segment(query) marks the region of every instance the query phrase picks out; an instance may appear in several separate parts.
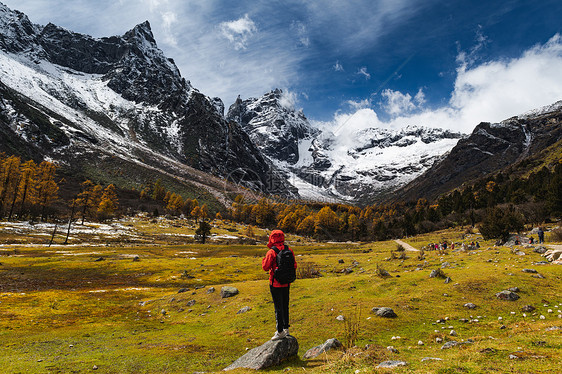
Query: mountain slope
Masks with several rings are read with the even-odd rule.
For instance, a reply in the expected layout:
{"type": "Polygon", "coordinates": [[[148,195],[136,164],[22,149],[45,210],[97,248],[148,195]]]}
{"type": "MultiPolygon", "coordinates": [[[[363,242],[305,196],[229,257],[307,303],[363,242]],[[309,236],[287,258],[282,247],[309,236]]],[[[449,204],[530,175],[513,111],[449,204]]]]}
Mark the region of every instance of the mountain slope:
{"type": "Polygon", "coordinates": [[[465,183],[470,183],[479,178],[502,171],[511,166],[518,165],[515,172],[519,175],[525,174],[532,165],[545,164],[540,161],[549,157],[543,151],[557,152],[551,148],[562,140],[562,100],[552,105],[493,124],[484,122],[479,124],[469,137],[461,140],[441,162],[435,164],[424,174],[410,183],[396,194],[395,199],[415,200],[421,197],[431,199],[459,187],[465,183]]]}
{"type": "Polygon", "coordinates": [[[76,168],[77,159],[113,157],[166,171],[170,164],[187,165],[223,178],[243,182],[246,186],[271,193],[292,194],[278,171],[270,165],[237,123],[226,121],[223,116],[224,107],[221,101],[203,95],[182,77],[173,60],[166,58],[156,44],[148,22],[139,25],[122,36],[97,38],[75,33],[51,24],[44,27],[32,24],[24,14],[9,9],[0,3],[0,58],[1,96],[0,131],[4,135],[0,145],[0,150],[15,151],[25,154],[37,154],[56,160],[61,160],[65,166],[76,168]]]}

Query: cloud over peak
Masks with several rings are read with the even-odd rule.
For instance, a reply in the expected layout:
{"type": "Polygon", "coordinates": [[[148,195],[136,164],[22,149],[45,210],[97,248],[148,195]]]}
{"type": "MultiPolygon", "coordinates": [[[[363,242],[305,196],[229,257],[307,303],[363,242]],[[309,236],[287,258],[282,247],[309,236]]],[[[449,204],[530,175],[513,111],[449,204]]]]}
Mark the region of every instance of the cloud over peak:
{"type": "Polygon", "coordinates": [[[219,24],[219,29],[224,37],[231,42],[236,50],[247,49],[247,43],[249,38],[258,31],[257,27],[253,20],[249,16],[247,13],[243,17],[233,21],[223,22],[219,24]]]}

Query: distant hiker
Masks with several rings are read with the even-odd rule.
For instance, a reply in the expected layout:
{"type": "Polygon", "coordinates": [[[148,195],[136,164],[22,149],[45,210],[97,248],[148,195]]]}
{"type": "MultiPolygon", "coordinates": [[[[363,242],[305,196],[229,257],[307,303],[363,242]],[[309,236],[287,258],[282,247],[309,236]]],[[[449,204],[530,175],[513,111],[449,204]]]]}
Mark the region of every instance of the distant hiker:
{"type": "Polygon", "coordinates": [[[264,271],[269,271],[269,276],[270,290],[274,304],[277,330],[271,340],[279,340],[285,338],[289,333],[289,298],[290,284],[296,279],[296,271],[297,265],[293,251],[284,243],[285,237],[283,231],[279,230],[273,230],[269,237],[269,241],[267,245],[270,249],[266,254],[262,261],[262,267],[264,271]]]}
{"type": "Polygon", "coordinates": [[[445,240],[443,243],[443,250],[446,250],[447,248],[447,243],[445,240]]]}
{"type": "Polygon", "coordinates": [[[542,228],[540,227],[539,226],[538,232],[537,232],[539,240],[539,244],[545,243],[544,242],[544,232],[542,228]]]}
{"type": "Polygon", "coordinates": [[[529,240],[529,244],[534,244],[534,237],[530,236],[529,240]]]}

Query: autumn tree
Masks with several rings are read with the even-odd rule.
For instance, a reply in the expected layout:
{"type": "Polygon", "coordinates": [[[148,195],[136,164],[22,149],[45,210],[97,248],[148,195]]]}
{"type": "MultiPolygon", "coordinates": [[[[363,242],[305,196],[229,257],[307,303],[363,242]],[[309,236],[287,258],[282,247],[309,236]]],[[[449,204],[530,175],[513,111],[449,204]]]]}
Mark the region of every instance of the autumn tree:
{"type": "Polygon", "coordinates": [[[337,215],[329,206],[325,206],[320,210],[316,216],[315,221],[314,231],[317,236],[325,238],[330,237],[337,235],[340,223],[337,215]]]}
{"type": "Polygon", "coordinates": [[[21,159],[15,156],[11,156],[4,159],[0,167],[0,217],[4,215],[4,209],[12,200],[14,194],[17,194],[17,189],[21,175],[20,168],[21,159]]]}
{"type": "Polygon", "coordinates": [[[21,165],[21,169],[22,173],[21,180],[19,186],[19,202],[20,204],[19,217],[22,217],[27,201],[29,197],[33,192],[33,184],[37,174],[37,166],[33,159],[25,162],[21,165]]]}
{"type": "Polygon", "coordinates": [[[181,195],[173,193],[171,193],[168,198],[166,208],[176,214],[180,214],[179,213],[182,209],[184,205],[184,201],[181,195]]]}
{"type": "Polygon", "coordinates": [[[113,184],[109,184],[103,191],[97,211],[99,219],[103,221],[109,218],[113,217],[118,207],[118,199],[115,187],[113,184]]]}
{"type": "Polygon", "coordinates": [[[56,167],[52,162],[44,161],[39,164],[37,175],[37,182],[35,188],[35,197],[38,205],[41,209],[41,219],[45,221],[47,207],[49,207],[51,203],[57,199],[59,188],[54,180],[56,171],[56,167]]]}
{"type": "Polygon", "coordinates": [[[81,183],[81,191],[78,195],[76,201],[76,206],[81,209],[82,217],[82,226],[84,223],[86,215],[94,206],[94,188],[95,186],[93,182],[89,180],[87,180],[81,183]]]}

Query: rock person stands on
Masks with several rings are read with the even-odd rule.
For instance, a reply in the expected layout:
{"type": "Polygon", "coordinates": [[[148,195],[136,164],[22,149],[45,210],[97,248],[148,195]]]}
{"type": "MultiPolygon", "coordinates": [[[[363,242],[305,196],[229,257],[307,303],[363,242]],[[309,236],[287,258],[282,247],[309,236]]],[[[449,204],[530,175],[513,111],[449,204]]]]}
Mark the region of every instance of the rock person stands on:
{"type": "Polygon", "coordinates": [[[269,272],[269,278],[270,290],[274,304],[277,330],[271,340],[279,340],[289,335],[289,299],[290,283],[294,281],[295,271],[297,267],[293,252],[289,247],[284,244],[285,237],[283,231],[279,230],[273,230],[270,235],[268,244],[267,245],[270,249],[266,254],[262,261],[262,269],[269,272]],[[287,263],[291,264],[292,261],[294,269],[286,269],[287,263]],[[289,276],[288,280],[283,280],[287,274],[278,274],[282,271],[283,273],[288,272],[289,276]],[[280,268],[277,275],[276,274],[276,269],[280,268]],[[277,262],[282,260],[282,264],[277,262]],[[278,279],[282,279],[281,283],[278,279]]]}

